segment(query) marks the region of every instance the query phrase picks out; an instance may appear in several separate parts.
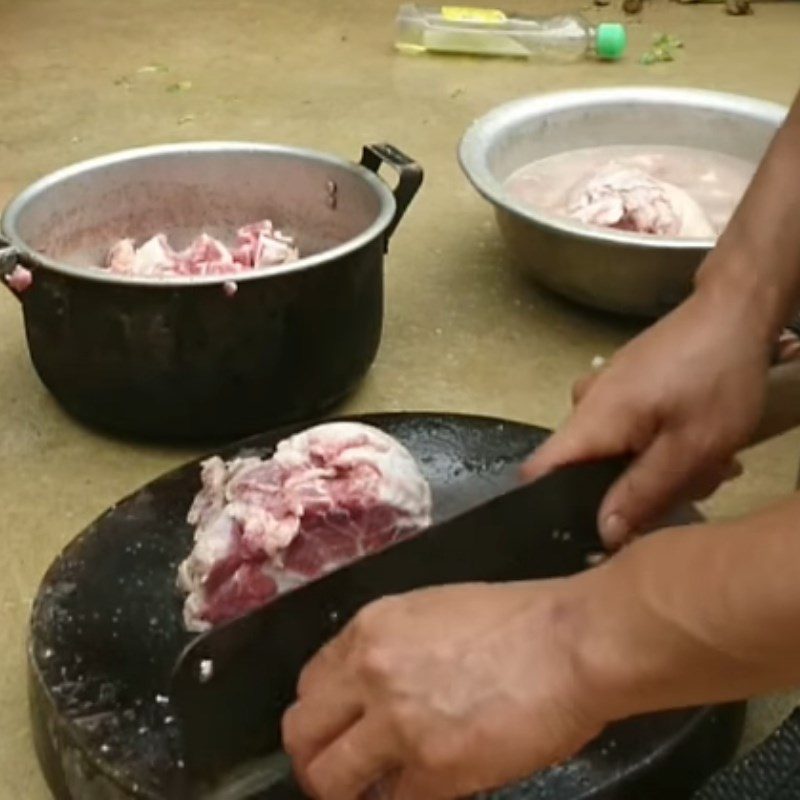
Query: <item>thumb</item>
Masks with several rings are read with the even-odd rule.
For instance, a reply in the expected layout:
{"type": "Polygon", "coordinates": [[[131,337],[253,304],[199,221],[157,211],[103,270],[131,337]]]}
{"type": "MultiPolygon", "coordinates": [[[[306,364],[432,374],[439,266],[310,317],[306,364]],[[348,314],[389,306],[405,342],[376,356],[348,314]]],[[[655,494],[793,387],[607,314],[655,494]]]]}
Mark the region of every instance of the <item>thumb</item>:
{"type": "Polygon", "coordinates": [[[642,452],[608,492],[601,507],[598,523],[602,537],[609,547],[616,548],[622,545],[645,525],[667,509],[680,496],[690,476],[691,467],[687,461],[687,451],[674,434],[661,434],[642,452]]]}
{"type": "Polygon", "coordinates": [[[736,459],[713,466],[708,471],[693,478],[682,498],[690,502],[704,500],[712,495],[725,483],[740,477],[743,473],[743,465],[736,459]]]}
{"type": "Polygon", "coordinates": [[[599,367],[579,378],[573,385],[571,395],[573,406],[577,406],[584,398],[588,392],[606,368],[604,367],[599,367]]]}

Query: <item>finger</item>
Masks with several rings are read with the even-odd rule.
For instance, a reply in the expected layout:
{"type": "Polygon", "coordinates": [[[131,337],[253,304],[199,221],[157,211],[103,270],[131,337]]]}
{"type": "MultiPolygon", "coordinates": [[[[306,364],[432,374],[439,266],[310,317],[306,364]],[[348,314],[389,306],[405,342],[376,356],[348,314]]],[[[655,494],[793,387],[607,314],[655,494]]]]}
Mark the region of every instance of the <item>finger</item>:
{"type": "Polygon", "coordinates": [[[800,356],[800,340],[792,331],[786,331],[779,337],[778,350],[778,358],[780,362],[795,360],[800,356]]]}
{"type": "Polygon", "coordinates": [[[573,405],[578,405],[582,400],[601,373],[607,369],[608,365],[607,360],[598,355],[593,358],[591,366],[591,371],[577,380],[573,386],[572,393],[572,397],[573,405]]]}
{"type": "Polygon", "coordinates": [[[392,772],[387,774],[380,778],[367,789],[362,795],[361,800],[393,800],[400,775],[400,770],[396,769],[392,772]]]}
{"type": "Polygon", "coordinates": [[[400,775],[393,793],[390,800],[449,800],[453,795],[432,790],[428,781],[412,770],[404,770],[400,775]]]}
{"type": "Polygon", "coordinates": [[[570,464],[621,455],[642,450],[651,439],[654,431],[646,428],[623,409],[595,407],[590,412],[582,405],[577,408],[564,426],[541,445],[522,466],[522,475],[524,479],[532,481],[552,472],[558,468],[570,464]],[[598,424],[601,419],[606,424],[598,424]]]}
{"type": "Polygon", "coordinates": [[[305,770],[305,781],[315,796],[326,800],[357,800],[379,783],[381,778],[394,770],[400,762],[399,747],[388,726],[379,715],[371,715],[363,718],[345,731],[318,755],[305,770]]]}
{"type": "Polygon", "coordinates": [[[602,503],[598,521],[602,537],[609,547],[616,548],[623,544],[646,524],[668,508],[682,493],[692,476],[689,455],[690,448],[675,435],[665,433],[658,437],[633,463],[611,488],[602,503]]]}
{"type": "Polygon", "coordinates": [[[794,341],[792,342],[782,343],[779,350],[779,361],[783,363],[796,360],[800,357],[800,342],[794,341]]]}
{"type": "Polygon", "coordinates": [[[739,460],[731,460],[720,466],[716,467],[703,476],[689,483],[688,490],[684,496],[686,500],[691,501],[703,500],[710,496],[724,483],[739,477],[743,472],[743,468],[739,460]]]}
{"type": "Polygon", "coordinates": [[[352,644],[352,625],[347,625],[343,631],[324,645],[309,661],[302,670],[298,680],[297,693],[300,698],[325,686],[332,680],[338,680],[345,667],[346,658],[352,644]]]}
{"type": "Polygon", "coordinates": [[[363,712],[363,705],[353,690],[340,684],[332,683],[325,692],[308,699],[301,700],[289,708],[284,715],[282,722],[282,732],[284,747],[291,758],[296,769],[302,771],[320,752],[345,731],[358,721],[363,712]]]}
{"type": "Polygon", "coordinates": [[[572,390],[572,400],[573,406],[577,406],[582,400],[584,398],[591,387],[596,381],[599,375],[599,372],[594,372],[583,376],[574,383],[572,390]]]}

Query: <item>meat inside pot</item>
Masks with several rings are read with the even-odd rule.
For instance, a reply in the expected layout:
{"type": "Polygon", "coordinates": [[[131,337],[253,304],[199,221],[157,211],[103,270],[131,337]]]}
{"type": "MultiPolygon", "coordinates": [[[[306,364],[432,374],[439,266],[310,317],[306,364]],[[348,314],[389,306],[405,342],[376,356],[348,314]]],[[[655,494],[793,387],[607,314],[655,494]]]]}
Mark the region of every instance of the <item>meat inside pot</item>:
{"type": "Polygon", "coordinates": [[[164,233],[159,233],[137,247],[133,239],[125,238],[114,243],[108,253],[105,266],[111,272],[122,275],[154,277],[187,277],[234,274],[296,261],[299,257],[299,252],[292,237],[284,234],[275,228],[269,219],[239,227],[235,246],[229,249],[219,240],[205,233],[200,234],[183,250],[174,250],[164,233]]]}
{"type": "Polygon", "coordinates": [[[320,425],[281,441],[271,459],[241,458],[226,462],[215,456],[203,463],[202,484],[187,518],[195,527],[195,548],[179,568],[178,586],[185,593],[184,620],[188,630],[202,631],[261,606],[286,591],[387,546],[431,524],[431,490],[412,456],[400,443],[378,429],[358,423],[339,422],[320,425]]]}
{"type": "Polygon", "coordinates": [[[31,254],[65,266],[114,279],[141,277],[141,272],[178,280],[207,275],[233,279],[250,269],[266,272],[272,266],[289,263],[291,259],[316,256],[351,243],[387,215],[389,201],[360,168],[325,156],[278,146],[197,144],[168,146],[112,154],[47,177],[8,219],[10,234],[31,254]],[[244,245],[260,243],[260,253],[241,252],[244,245]],[[113,248],[114,273],[109,268],[109,251],[113,248]],[[133,241],[118,244],[123,237],[133,241]]]}

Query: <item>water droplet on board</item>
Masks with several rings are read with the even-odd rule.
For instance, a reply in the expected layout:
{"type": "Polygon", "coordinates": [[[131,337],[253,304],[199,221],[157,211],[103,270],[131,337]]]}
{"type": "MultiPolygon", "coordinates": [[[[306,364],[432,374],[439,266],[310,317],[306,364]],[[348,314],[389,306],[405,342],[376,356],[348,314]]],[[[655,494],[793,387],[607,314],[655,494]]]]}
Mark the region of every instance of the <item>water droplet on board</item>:
{"type": "Polygon", "coordinates": [[[208,659],[201,659],[199,666],[199,679],[201,683],[206,683],[210,681],[213,676],[214,670],[214,664],[212,660],[208,659]]]}

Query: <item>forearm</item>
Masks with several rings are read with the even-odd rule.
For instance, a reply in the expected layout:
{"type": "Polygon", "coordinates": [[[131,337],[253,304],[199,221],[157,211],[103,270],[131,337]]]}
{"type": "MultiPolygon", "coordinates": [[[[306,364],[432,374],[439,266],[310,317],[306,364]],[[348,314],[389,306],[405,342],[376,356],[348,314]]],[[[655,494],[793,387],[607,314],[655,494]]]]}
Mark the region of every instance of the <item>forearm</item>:
{"type": "Polygon", "coordinates": [[[793,314],[800,302],[800,95],[798,95],[784,124],[775,137],[740,204],[714,250],[705,261],[696,278],[697,292],[720,297],[720,302],[736,309],[737,303],[747,307],[752,321],[767,340],[771,339],[793,314]]]}
{"type": "Polygon", "coordinates": [[[643,538],[593,572],[581,576],[576,583],[576,604],[568,618],[579,676],[597,696],[609,721],[653,710],[735,700],[800,683],[800,494],[763,512],[735,522],[687,527],[643,538]]]}

